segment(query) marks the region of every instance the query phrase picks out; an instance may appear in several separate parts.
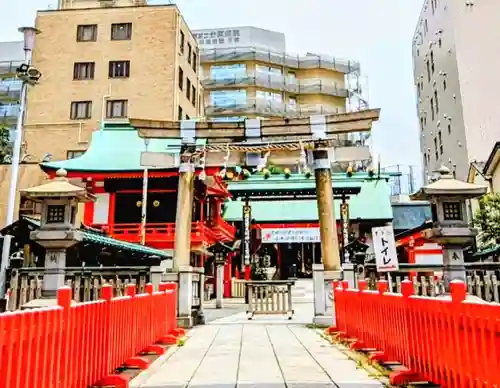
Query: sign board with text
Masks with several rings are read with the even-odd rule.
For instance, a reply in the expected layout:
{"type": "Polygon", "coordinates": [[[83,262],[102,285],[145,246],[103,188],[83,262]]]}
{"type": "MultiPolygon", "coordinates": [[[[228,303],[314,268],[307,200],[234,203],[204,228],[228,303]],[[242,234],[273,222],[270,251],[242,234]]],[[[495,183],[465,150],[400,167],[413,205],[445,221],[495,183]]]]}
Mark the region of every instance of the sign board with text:
{"type": "Polygon", "coordinates": [[[373,247],[376,259],[377,272],[384,272],[399,271],[399,263],[397,255],[393,226],[389,225],[390,226],[376,227],[372,228],[373,247]]]}
{"type": "Polygon", "coordinates": [[[319,228],[263,228],[261,232],[261,239],[262,243],[311,243],[320,242],[320,233],[319,228]]]}

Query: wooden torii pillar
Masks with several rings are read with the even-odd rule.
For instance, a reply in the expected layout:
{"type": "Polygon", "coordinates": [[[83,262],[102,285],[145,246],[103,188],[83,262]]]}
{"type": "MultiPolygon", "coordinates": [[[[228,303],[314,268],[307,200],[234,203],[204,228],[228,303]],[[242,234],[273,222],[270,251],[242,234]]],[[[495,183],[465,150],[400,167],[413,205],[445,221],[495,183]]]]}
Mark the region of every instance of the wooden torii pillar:
{"type": "Polygon", "coordinates": [[[336,145],[335,135],[356,132],[370,131],[374,121],[378,120],[380,112],[379,108],[350,113],[314,116],[294,119],[270,119],[266,120],[250,119],[240,122],[208,122],[182,121],[166,121],[130,118],[130,124],[137,129],[140,137],[147,139],[181,139],[182,143],[176,227],[176,238],[174,264],[177,269],[189,262],[189,245],[193,191],[194,167],[190,167],[197,152],[207,152],[205,159],[207,167],[220,166],[227,162],[228,166],[242,165],[247,152],[260,152],[278,150],[298,151],[303,146],[313,150],[320,230],[323,267],[321,285],[315,292],[315,314],[330,319],[333,301],[331,281],[341,278],[341,266],[334,205],[329,152],[336,145]],[[197,139],[204,139],[205,145],[196,149],[195,145],[197,139]],[[224,160],[228,151],[232,152],[229,160],[224,160]]]}

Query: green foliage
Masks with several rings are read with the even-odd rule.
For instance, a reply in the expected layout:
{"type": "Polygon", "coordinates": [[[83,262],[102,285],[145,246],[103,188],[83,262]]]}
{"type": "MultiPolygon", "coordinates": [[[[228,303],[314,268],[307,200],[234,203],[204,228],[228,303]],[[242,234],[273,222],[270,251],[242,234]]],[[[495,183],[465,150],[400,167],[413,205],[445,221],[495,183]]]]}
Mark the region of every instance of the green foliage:
{"type": "Polygon", "coordinates": [[[480,228],[480,232],[478,236],[478,242],[480,247],[484,249],[495,244],[500,238],[500,195],[496,194],[487,194],[479,199],[479,208],[476,212],[473,218],[473,226],[480,228]]]}
{"type": "Polygon", "coordinates": [[[0,164],[5,164],[10,163],[11,156],[12,152],[12,143],[10,140],[10,135],[9,128],[6,126],[2,126],[1,122],[0,125],[0,164]]]}

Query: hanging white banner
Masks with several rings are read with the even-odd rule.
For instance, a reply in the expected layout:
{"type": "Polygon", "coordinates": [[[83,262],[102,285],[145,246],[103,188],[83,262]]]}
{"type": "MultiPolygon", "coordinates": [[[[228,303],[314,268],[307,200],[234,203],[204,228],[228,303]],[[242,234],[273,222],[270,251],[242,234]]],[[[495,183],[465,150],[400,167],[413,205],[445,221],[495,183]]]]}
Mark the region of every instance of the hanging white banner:
{"type": "Polygon", "coordinates": [[[320,235],[319,228],[263,228],[261,231],[261,239],[262,243],[307,243],[320,242],[320,235]]]}

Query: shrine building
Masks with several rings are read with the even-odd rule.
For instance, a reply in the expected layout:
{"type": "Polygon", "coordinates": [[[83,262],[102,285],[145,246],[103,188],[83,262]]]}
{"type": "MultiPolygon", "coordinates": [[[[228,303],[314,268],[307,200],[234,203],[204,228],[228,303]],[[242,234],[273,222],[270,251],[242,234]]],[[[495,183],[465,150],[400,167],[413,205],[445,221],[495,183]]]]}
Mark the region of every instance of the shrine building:
{"type": "MultiPolygon", "coordinates": [[[[41,168],[52,178],[58,169],[66,170],[69,178],[81,178],[95,195],[97,201],[85,203],[82,222],[86,226],[103,231],[112,238],[132,243],[142,243],[147,246],[169,252],[173,252],[175,239],[175,228],[180,140],[155,139],[147,142],[138,137],[136,129],[126,124],[105,124],[101,130],[93,133],[89,149],[82,155],[73,159],[42,163],[41,168]],[[141,154],[146,151],[161,152],[170,158],[171,167],[153,168],[144,168],[141,164],[141,154]],[[142,223],[143,199],[146,203],[145,224],[142,223]],[[143,196],[146,187],[147,196],[143,196]]],[[[202,266],[203,260],[209,253],[207,249],[218,242],[233,242],[235,228],[221,217],[223,203],[229,195],[226,185],[216,173],[219,169],[215,168],[203,170],[204,179],[199,179],[203,169],[197,167],[196,172],[191,238],[192,256],[191,260],[193,266],[202,266]]]]}

